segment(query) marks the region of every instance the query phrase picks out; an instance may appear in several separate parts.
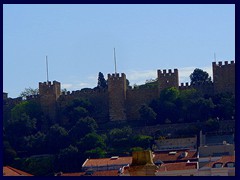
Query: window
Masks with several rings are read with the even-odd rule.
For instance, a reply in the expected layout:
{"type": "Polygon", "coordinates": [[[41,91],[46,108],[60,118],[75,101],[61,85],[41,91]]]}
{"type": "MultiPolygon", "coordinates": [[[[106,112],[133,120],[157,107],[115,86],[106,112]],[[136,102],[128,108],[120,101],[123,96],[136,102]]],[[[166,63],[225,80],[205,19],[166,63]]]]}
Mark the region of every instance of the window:
{"type": "Polygon", "coordinates": [[[223,164],[224,163],[217,163],[213,164],[212,168],[222,168],[223,164]]]}
{"type": "Polygon", "coordinates": [[[225,168],[226,167],[232,168],[235,167],[235,162],[229,162],[225,164],[225,168]]]}

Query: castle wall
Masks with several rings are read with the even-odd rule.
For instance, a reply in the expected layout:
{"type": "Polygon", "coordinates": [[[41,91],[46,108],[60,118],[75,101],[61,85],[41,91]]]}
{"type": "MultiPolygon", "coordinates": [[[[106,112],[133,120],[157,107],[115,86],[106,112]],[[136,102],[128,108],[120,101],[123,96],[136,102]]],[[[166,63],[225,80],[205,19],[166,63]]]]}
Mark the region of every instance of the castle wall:
{"type": "Polygon", "coordinates": [[[111,74],[113,75],[108,74],[108,83],[109,101],[109,116],[111,121],[124,120],[126,120],[126,105],[125,107],[126,99],[126,76],[123,72],[121,75],[121,77],[118,73],[116,74],[111,74]]]}
{"type": "Polygon", "coordinates": [[[61,108],[67,105],[68,102],[74,99],[83,98],[81,99],[86,99],[90,101],[93,107],[93,118],[98,120],[98,122],[104,122],[108,121],[109,117],[109,113],[108,108],[109,110],[108,99],[108,94],[107,90],[91,90],[93,89],[85,91],[85,90],[78,91],[74,91],[71,93],[69,92],[66,94],[61,95],[58,100],[58,106],[61,108]]]}
{"type": "Polygon", "coordinates": [[[231,92],[235,94],[235,65],[234,61],[231,61],[230,63],[227,61],[225,61],[224,64],[221,62],[218,63],[218,64],[215,62],[212,63],[213,73],[214,93],[231,92]]]}
{"type": "Polygon", "coordinates": [[[39,83],[39,91],[40,101],[41,107],[45,115],[52,120],[55,120],[56,114],[56,101],[60,95],[61,94],[61,90],[60,83],[56,81],[53,81],[53,83],[49,82],[39,83]]]}
{"type": "Polygon", "coordinates": [[[147,88],[145,89],[131,89],[127,90],[127,101],[126,105],[127,119],[130,120],[136,120],[140,119],[139,108],[140,110],[141,105],[146,104],[148,105],[152,100],[158,98],[158,88],[147,88]]]}
{"type": "Polygon", "coordinates": [[[179,85],[178,69],[174,69],[173,73],[172,71],[173,70],[169,69],[168,72],[166,70],[160,71],[162,70],[158,70],[158,86],[159,94],[163,89],[167,88],[174,87],[178,89],[179,85]]]}
{"type": "Polygon", "coordinates": [[[181,83],[181,84],[179,87],[180,92],[182,90],[188,90],[193,89],[197,90],[197,92],[203,95],[207,94],[209,95],[213,95],[214,93],[214,87],[212,82],[208,82],[210,83],[200,84],[189,85],[189,83],[183,84],[185,83],[181,83]]]}

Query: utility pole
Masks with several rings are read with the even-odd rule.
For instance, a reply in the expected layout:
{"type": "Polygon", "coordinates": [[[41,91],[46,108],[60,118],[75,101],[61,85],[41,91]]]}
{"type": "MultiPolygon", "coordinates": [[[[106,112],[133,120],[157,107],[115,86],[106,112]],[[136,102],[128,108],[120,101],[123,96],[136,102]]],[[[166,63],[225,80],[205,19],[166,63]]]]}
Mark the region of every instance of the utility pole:
{"type": "Polygon", "coordinates": [[[117,73],[116,62],[116,58],[115,47],[114,49],[114,57],[115,69],[115,76],[117,73]]]}

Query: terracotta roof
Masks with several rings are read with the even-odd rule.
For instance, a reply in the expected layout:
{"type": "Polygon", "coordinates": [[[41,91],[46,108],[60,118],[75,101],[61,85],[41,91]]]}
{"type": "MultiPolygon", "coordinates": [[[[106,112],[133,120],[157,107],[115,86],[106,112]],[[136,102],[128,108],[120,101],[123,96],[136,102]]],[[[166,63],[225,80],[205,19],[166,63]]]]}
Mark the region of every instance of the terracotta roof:
{"type": "Polygon", "coordinates": [[[214,164],[218,163],[222,163],[223,164],[223,168],[227,163],[234,162],[235,164],[235,156],[222,156],[220,159],[213,162],[211,162],[205,165],[204,167],[213,167],[214,164]]]}
{"type": "Polygon", "coordinates": [[[159,171],[169,171],[182,170],[197,169],[197,162],[179,162],[177,163],[172,163],[162,164],[158,170],[159,171]]]}
{"type": "Polygon", "coordinates": [[[194,151],[186,149],[187,150],[174,150],[162,151],[154,152],[154,156],[153,160],[155,163],[160,160],[164,162],[174,162],[192,160],[196,160],[197,158],[197,152],[195,149],[194,151]],[[180,155],[185,152],[187,152],[187,153],[186,157],[184,157],[180,158],[180,155]],[[176,152],[176,154],[172,153],[172,154],[169,152],[176,152]]]}
{"type": "Polygon", "coordinates": [[[118,165],[131,164],[132,162],[132,157],[119,157],[115,159],[108,158],[92,159],[87,159],[85,163],[84,163],[82,167],[86,167],[87,165],[87,167],[96,166],[103,166],[118,165]]]}
{"type": "Polygon", "coordinates": [[[81,176],[85,174],[85,172],[77,172],[75,173],[63,173],[60,175],[58,176],[81,176]]]}
{"type": "Polygon", "coordinates": [[[14,168],[9,166],[4,166],[3,169],[3,176],[33,176],[33,175],[20,170],[14,168]]]}
{"type": "Polygon", "coordinates": [[[86,175],[85,172],[69,173],[63,173],[59,176],[118,176],[118,170],[110,170],[106,171],[96,171],[92,173],[94,174],[90,175],[86,175]]]}
{"type": "Polygon", "coordinates": [[[110,170],[106,171],[97,171],[93,173],[93,176],[118,176],[118,170],[110,170]]]}

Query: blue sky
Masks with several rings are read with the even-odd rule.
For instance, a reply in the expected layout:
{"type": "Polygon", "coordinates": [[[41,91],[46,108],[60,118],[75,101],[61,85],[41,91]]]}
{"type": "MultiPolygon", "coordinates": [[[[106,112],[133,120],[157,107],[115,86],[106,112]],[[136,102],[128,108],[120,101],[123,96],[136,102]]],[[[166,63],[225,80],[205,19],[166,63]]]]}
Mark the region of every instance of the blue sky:
{"type": "Polygon", "coordinates": [[[157,69],[179,69],[180,83],[190,82],[189,76],[195,68],[200,68],[212,75],[211,64],[214,59],[214,52],[218,61],[235,60],[235,5],[156,5],[80,5],[12,5],[4,4],[3,9],[3,90],[8,93],[10,97],[16,97],[27,87],[38,88],[38,82],[46,82],[46,64],[45,57],[48,56],[49,72],[49,80],[56,80],[61,82],[62,87],[70,91],[87,87],[92,88],[97,85],[98,72],[102,72],[107,80],[107,73],[114,73],[113,49],[116,48],[117,66],[117,72],[124,72],[132,85],[145,83],[146,80],[157,77],[157,69]]]}

